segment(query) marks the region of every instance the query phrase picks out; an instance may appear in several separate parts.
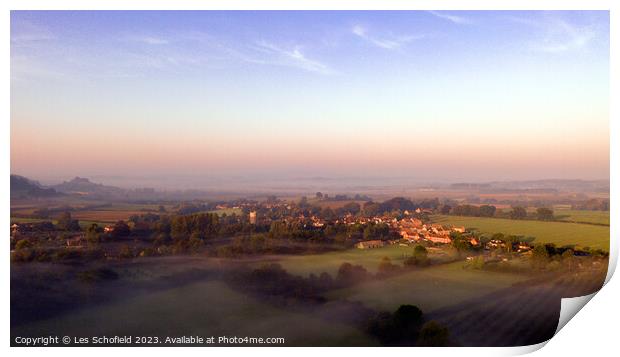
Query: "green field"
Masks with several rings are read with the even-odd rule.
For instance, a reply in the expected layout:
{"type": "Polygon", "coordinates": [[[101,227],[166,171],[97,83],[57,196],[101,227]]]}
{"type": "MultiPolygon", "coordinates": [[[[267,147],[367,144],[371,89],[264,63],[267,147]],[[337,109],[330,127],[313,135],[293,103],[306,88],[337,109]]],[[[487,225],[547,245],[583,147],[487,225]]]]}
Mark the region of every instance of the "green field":
{"type": "MultiPolygon", "coordinates": [[[[16,223],[35,223],[48,221],[54,224],[57,224],[57,220],[52,219],[30,218],[15,217],[11,217],[10,220],[11,224],[16,223]]],[[[85,229],[94,223],[102,227],[108,224],[108,223],[100,221],[84,220],[79,220],[80,228],[85,229]]]]}
{"type": "Polygon", "coordinates": [[[52,223],[56,223],[55,220],[36,218],[32,218],[14,217],[10,217],[10,222],[11,224],[18,223],[35,223],[47,221],[51,221],[52,223]]]}
{"type": "MultiPolygon", "coordinates": [[[[391,245],[380,248],[368,249],[360,249],[354,248],[342,251],[332,252],[320,254],[287,256],[276,261],[286,270],[291,274],[307,276],[311,273],[318,274],[326,272],[334,276],[342,263],[346,262],[361,265],[371,272],[376,272],[379,264],[383,257],[389,257],[394,264],[402,265],[405,258],[412,255],[413,250],[413,246],[409,246],[405,247],[397,245],[391,245]]],[[[442,255],[436,254],[431,254],[430,258],[441,259],[442,255]]]]}
{"type": "Polygon", "coordinates": [[[215,281],[208,281],[173,288],[95,307],[88,308],[59,317],[23,326],[12,328],[12,334],[24,336],[60,335],[79,336],[117,336],[129,335],[170,337],[181,336],[218,336],[285,337],[287,345],[335,346],[344,345],[375,345],[374,341],[360,331],[341,323],[329,322],[309,315],[282,310],[260,302],[232,290],[222,283],[215,281]],[[291,328],[291,326],[303,326],[303,328],[291,328]]]}
{"type": "Polygon", "coordinates": [[[239,208],[226,208],[224,209],[220,209],[209,211],[209,213],[215,213],[221,216],[224,214],[228,215],[237,214],[235,215],[240,215],[244,212],[239,208]]]}
{"type": "Polygon", "coordinates": [[[417,305],[426,313],[444,307],[449,306],[490,293],[499,289],[506,288],[517,282],[526,280],[528,276],[467,269],[463,268],[464,263],[461,261],[417,270],[390,278],[366,283],[349,288],[337,290],[329,294],[329,298],[348,299],[352,301],[359,301],[372,308],[392,311],[402,304],[410,304],[417,305]]]}
{"type": "Polygon", "coordinates": [[[532,236],[536,237],[535,243],[554,243],[559,246],[568,245],[576,245],[600,249],[609,250],[610,230],[608,226],[602,226],[587,224],[552,222],[490,218],[470,217],[435,215],[430,217],[435,223],[448,224],[470,228],[475,228],[486,233],[500,233],[518,235],[532,236]]]}
{"type": "Polygon", "coordinates": [[[601,211],[579,210],[560,209],[556,209],[554,212],[556,219],[566,221],[609,225],[610,223],[610,211],[601,211]]]}

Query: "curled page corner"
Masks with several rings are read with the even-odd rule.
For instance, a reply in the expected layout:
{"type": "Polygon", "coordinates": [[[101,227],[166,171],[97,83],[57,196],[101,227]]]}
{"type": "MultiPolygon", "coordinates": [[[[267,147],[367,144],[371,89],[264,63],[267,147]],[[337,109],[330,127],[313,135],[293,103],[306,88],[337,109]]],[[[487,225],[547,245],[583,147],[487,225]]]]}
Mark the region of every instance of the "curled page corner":
{"type": "Polygon", "coordinates": [[[554,335],[558,333],[587,303],[596,295],[598,291],[591,294],[577,297],[569,298],[561,298],[561,306],[560,315],[557,328],[554,335]]]}
{"type": "Polygon", "coordinates": [[[507,355],[513,356],[524,355],[532,353],[544,347],[549,341],[550,340],[546,340],[546,341],[531,345],[515,347],[510,350],[507,355]]]}
{"type": "MultiPolygon", "coordinates": [[[[561,298],[561,309],[557,327],[554,336],[598,293],[598,291],[591,294],[572,298],[561,298]]],[[[516,347],[511,350],[507,355],[523,355],[531,353],[543,348],[551,339],[549,339],[540,343],[532,345],[516,347]]]]}

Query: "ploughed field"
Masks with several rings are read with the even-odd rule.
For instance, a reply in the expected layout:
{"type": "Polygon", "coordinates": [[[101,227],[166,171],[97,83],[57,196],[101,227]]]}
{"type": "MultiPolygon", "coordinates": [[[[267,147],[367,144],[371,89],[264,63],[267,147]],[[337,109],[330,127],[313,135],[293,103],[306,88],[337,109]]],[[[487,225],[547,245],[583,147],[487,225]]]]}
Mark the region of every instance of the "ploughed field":
{"type": "Polygon", "coordinates": [[[536,237],[535,243],[553,243],[558,246],[573,245],[598,249],[609,250],[610,231],[609,226],[573,223],[553,222],[526,220],[516,220],[495,218],[471,217],[440,215],[433,215],[431,218],[433,222],[447,225],[464,226],[467,228],[474,228],[482,232],[491,234],[496,233],[502,233],[506,234],[532,236],[536,237]]]}

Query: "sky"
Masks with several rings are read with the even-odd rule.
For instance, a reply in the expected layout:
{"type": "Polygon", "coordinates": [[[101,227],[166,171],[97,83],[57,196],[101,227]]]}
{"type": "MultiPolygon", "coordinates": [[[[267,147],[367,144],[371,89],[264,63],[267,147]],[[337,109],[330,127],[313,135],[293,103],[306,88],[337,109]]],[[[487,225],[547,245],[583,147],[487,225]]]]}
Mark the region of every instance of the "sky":
{"type": "Polygon", "coordinates": [[[609,13],[605,11],[316,11],[89,11],[11,11],[11,172],[46,181],[59,181],[77,176],[161,178],[169,184],[176,177],[263,177],[402,177],[417,181],[449,182],[559,178],[609,179],[609,13]]]}

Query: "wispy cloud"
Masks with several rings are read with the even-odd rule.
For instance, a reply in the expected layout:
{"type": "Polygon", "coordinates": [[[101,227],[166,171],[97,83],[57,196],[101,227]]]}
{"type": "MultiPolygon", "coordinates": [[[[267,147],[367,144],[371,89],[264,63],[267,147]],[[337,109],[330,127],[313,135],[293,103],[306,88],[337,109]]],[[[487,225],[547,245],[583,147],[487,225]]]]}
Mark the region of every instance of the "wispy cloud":
{"type": "Polygon", "coordinates": [[[335,74],[336,72],[327,65],[316,60],[311,59],[307,57],[301,52],[301,48],[297,46],[291,49],[286,49],[265,41],[258,41],[256,49],[259,51],[273,56],[274,57],[260,62],[267,64],[281,65],[299,68],[306,71],[324,74],[335,74]]]}
{"type": "Polygon", "coordinates": [[[302,50],[303,46],[294,46],[291,48],[284,46],[278,45],[272,42],[264,40],[260,40],[249,43],[238,42],[230,43],[221,38],[208,33],[197,31],[193,31],[177,36],[180,41],[186,41],[195,44],[195,50],[201,52],[207,52],[212,59],[224,65],[232,60],[258,65],[277,66],[283,66],[297,68],[309,72],[317,73],[325,75],[337,74],[338,72],[328,65],[317,60],[309,58],[302,50]]]}
{"type": "Polygon", "coordinates": [[[164,45],[169,43],[170,42],[166,39],[160,37],[148,36],[132,36],[128,38],[131,41],[138,42],[150,45],[164,45]]]}
{"type": "Polygon", "coordinates": [[[168,40],[162,38],[145,36],[147,37],[144,37],[136,38],[136,41],[140,42],[145,43],[148,45],[166,45],[169,43],[168,40]]]}
{"type": "Polygon", "coordinates": [[[11,63],[11,82],[18,82],[43,79],[52,80],[66,80],[66,74],[61,72],[60,71],[49,67],[44,61],[40,61],[30,56],[12,54],[10,59],[11,63]]]}
{"type": "Polygon", "coordinates": [[[585,49],[594,38],[595,40],[597,33],[594,26],[590,25],[576,25],[560,17],[547,14],[545,17],[533,19],[529,18],[511,17],[509,19],[514,22],[529,26],[540,32],[540,35],[529,43],[529,47],[536,51],[551,53],[560,53],[585,49]]]}
{"type": "Polygon", "coordinates": [[[56,39],[56,36],[48,29],[42,26],[32,23],[28,21],[20,20],[14,20],[11,25],[11,43],[16,45],[25,44],[33,42],[47,41],[56,39]]]}
{"type": "Polygon", "coordinates": [[[420,39],[426,37],[423,35],[419,35],[413,36],[413,35],[393,37],[389,38],[381,38],[374,36],[369,35],[367,29],[360,25],[356,25],[350,30],[353,34],[365,40],[378,47],[390,50],[398,49],[407,43],[415,40],[420,39]]]}
{"type": "Polygon", "coordinates": [[[465,25],[473,24],[472,20],[466,17],[449,14],[445,12],[441,11],[429,11],[431,14],[441,19],[443,19],[451,22],[456,24],[465,25]]]}

